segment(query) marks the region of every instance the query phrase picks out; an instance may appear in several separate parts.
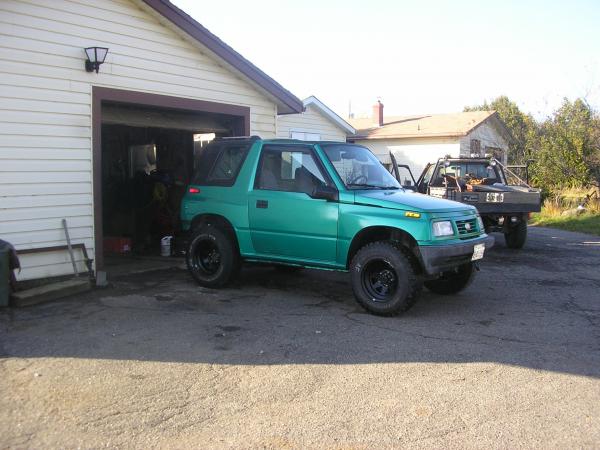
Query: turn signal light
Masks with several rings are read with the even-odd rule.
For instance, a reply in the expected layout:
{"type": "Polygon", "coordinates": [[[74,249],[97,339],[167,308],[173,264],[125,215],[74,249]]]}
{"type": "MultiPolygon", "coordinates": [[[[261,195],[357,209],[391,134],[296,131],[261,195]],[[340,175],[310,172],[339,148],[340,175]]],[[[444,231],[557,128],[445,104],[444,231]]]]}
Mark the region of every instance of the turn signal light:
{"type": "Polygon", "coordinates": [[[200,189],[194,187],[190,187],[188,191],[188,192],[192,194],[196,194],[200,193],[200,189]]]}

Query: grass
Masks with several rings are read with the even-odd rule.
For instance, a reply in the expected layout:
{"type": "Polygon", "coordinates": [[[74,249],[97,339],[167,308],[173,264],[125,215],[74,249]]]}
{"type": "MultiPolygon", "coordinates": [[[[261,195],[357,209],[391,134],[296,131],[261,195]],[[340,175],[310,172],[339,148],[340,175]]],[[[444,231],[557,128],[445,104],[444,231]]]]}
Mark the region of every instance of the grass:
{"type": "Polygon", "coordinates": [[[540,213],[534,214],[531,221],[532,225],[549,227],[561,229],[569,231],[581,232],[600,236],[600,215],[588,213],[577,216],[550,216],[544,215],[544,210],[540,213]]]}
{"type": "MultiPolygon", "coordinates": [[[[600,201],[590,201],[586,206],[586,212],[580,215],[570,214],[564,215],[563,212],[567,210],[573,210],[572,203],[562,201],[560,199],[548,199],[545,201],[541,212],[533,214],[531,221],[532,225],[549,227],[554,228],[597,235],[600,235],[600,201]],[[565,203],[570,205],[566,207],[565,203]]],[[[573,197],[568,195],[566,197],[573,197]]]]}

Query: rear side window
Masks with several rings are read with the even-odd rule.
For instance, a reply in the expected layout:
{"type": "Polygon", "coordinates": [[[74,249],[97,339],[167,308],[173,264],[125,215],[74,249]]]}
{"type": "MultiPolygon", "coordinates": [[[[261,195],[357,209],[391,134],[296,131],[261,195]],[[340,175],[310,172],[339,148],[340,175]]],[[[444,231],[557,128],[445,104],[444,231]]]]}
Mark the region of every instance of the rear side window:
{"type": "Polygon", "coordinates": [[[195,175],[192,182],[194,184],[209,186],[232,186],[235,182],[250,147],[251,143],[230,144],[226,143],[214,143],[204,147],[195,162],[195,175]]]}

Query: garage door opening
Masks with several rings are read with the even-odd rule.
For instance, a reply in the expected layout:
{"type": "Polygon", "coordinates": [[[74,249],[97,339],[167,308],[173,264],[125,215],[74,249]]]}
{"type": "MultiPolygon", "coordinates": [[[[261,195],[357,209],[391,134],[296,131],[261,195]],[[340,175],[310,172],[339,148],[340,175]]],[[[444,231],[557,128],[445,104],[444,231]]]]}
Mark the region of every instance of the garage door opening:
{"type": "Polygon", "coordinates": [[[101,208],[96,204],[96,214],[101,211],[100,221],[96,217],[96,224],[100,225],[101,235],[96,234],[96,253],[97,269],[106,265],[120,265],[134,257],[161,257],[161,239],[173,235],[172,248],[177,250],[181,230],[179,215],[181,200],[193,174],[195,157],[207,143],[216,138],[242,135],[248,118],[234,114],[217,113],[208,111],[170,108],[151,105],[122,103],[114,101],[102,101],[100,126],[101,176],[94,186],[102,194],[94,199],[100,201],[101,208]]]}

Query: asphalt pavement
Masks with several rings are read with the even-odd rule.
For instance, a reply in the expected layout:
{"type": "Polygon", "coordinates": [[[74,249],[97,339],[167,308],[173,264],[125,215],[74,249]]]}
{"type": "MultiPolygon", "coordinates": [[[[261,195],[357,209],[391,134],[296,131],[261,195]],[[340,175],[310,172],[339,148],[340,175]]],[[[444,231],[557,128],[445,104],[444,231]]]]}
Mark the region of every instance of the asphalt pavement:
{"type": "Polygon", "coordinates": [[[501,235],[494,235],[498,243],[486,256],[474,284],[456,296],[446,297],[424,291],[420,301],[407,314],[389,319],[368,315],[354,302],[347,273],[306,270],[295,274],[282,274],[269,267],[246,267],[238,284],[219,292],[198,287],[184,270],[176,268],[127,275],[112,279],[110,287],[49,304],[0,312],[0,448],[405,448],[410,447],[481,448],[600,448],[600,237],[532,227],[524,250],[507,250],[501,235]]]}

